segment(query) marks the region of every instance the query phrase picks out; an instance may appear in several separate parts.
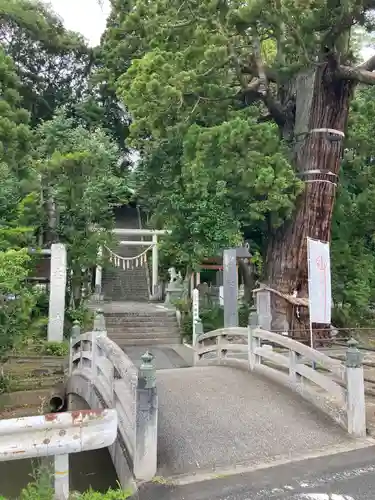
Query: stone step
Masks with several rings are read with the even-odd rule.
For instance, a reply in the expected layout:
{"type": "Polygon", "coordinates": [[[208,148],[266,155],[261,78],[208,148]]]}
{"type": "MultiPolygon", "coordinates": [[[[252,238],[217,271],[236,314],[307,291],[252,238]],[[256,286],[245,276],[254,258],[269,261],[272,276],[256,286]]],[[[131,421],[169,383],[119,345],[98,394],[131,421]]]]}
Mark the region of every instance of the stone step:
{"type": "Polygon", "coordinates": [[[125,331],[119,331],[115,332],[111,331],[106,331],[109,338],[116,342],[119,340],[126,338],[157,338],[176,337],[180,337],[180,332],[177,330],[172,331],[164,330],[160,330],[156,331],[149,332],[141,331],[131,331],[133,332],[125,331]]]}
{"type": "Polygon", "coordinates": [[[104,313],[105,317],[109,319],[114,318],[129,318],[133,319],[135,316],[141,320],[149,320],[155,318],[176,318],[176,313],[172,309],[171,311],[165,310],[157,310],[150,312],[140,311],[134,310],[134,312],[127,311],[125,312],[109,311],[104,313]]]}
{"type": "Polygon", "coordinates": [[[148,322],[157,320],[158,321],[176,321],[176,314],[164,314],[166,313],[158,314],[149,314],[135,313],[137,312],[124,314],[118,313],[109,313],[105,312],[104,315],[108,321],[139,321],[148,322]]]}
{"type": "Polygon", "coordinates": [[[146,331],[153,328],[160,329],[160,328],[165,329],[175,329],[179,327],[177,322],[170,323],[164,322],[139,322],[133,321],[135,322],[117,323],[110,323],[106,322],[107,329],[122,330],[134,329],[134,328],[138,329],[142,329],[146,331]]]}
{"type": "Polygon", "coordinates": [[[109,328],[142,328],[146,329],[151,328],[157,328],[161,327],[166,328],[173,328],[177,326],[177,321],[172,318],[170,321],[166,320],[152,321],[138,321],[136,318],[131,321],[115,322],[106,321],[106,326],[109,328]]]}
{"type": "Polygon", "coordinates": [[[177,337],[161,337],[156,339],[154,338],[148,338],[126,339],[124,338],[119,341],[115,341],[122,350],[124,347],[139,346],[167,345],[181,344],[181,338],[176,336],[177,337]]]}
{"type": "Polygon", "coordinates": [[[172,327],[178,324],[176,318],[148,318],[148,320],[139,320],[135,315],[131,318],[125,319],[111,319],[105,318],[105,322],[107,326],[112,327],[132,327],[134,324],[136,327],[141,326],[145,328],[155,326],[165,326],[172,327]]]}

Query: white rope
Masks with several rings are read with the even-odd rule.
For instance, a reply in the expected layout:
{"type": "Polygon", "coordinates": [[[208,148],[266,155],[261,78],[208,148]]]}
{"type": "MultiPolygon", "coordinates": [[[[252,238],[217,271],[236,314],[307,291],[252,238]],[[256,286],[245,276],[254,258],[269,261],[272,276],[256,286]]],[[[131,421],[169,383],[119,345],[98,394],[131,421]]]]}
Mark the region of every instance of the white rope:
{"type": "Polygon", "coordinates": [[[330,128],[315,128],[317,129],[312,129],[308,132],[311,134],[312,133],[326,133],[335,135],[339,135],[341,137],[345,138],[345,133],[342,131],[330,128]]]}
{"type": "Polygon", "coordinates": [[[151,244],[150,246],[145,249],[142,253],[134,257],[124,257],[119,255],[114,252],[109,248],[105,245],[105,249],[109,252],[110,256],[110,260],[116,267],[120,267],[125,270],[128,269],[133,269],[133,263],[135,262],[136,267],[142,266],[146,263],[147,259],[147,252],[155,245],[151,244]]]}

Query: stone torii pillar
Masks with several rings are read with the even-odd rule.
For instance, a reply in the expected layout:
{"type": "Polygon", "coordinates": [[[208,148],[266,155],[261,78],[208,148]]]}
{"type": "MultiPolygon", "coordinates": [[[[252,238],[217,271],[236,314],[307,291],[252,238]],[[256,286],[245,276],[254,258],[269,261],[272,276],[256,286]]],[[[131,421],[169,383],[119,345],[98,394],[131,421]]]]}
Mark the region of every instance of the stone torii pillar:
{"type": "Polygon", "coordinates": [[[61,342],[63,341],[64,329],[65,299],[67,278],[67,254],[65,244],[51,244],[50,277],[49,315],[48,322],[48,341],[61,342]]]}
{"type": "Polygon", "coordinates": [[[157,293],[158,281],[159,280],[158,273],[158,238],[157,234],[154,233],[152,236],[152,244],[153,242],[152,251],[152,295],[153,295],[157,293]]]}

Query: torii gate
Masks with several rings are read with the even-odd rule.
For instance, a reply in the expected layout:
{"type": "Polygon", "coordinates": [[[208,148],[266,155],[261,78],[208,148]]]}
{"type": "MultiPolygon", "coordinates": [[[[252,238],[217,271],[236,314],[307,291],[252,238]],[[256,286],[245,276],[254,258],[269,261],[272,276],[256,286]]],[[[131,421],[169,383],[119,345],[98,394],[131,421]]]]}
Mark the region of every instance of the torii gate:
{"type": "MultiPolygon", "coordinates": [[[[159,261],[158,254],[158,236],[162,236],[167,234],[171,231],[165,230],[135,229],[121,229],[117,228],[112,231],[114,235],[123,236],[134,236],[136,237],[149,236],[153,237],[151,241],[136,240],[124,241],[119,241],[119,245],[136,246],[141,246],[152,247],[152,280],[151,295],[157,293],[159,277],[158,270],[159,261]]],[[[97,266],[95,276],[95,290],[97,294],[101,295],[102,285],[102,266],[97,266]]],[[[102,256],[102,249],[99,249],[99,255],[102,256]]]]}

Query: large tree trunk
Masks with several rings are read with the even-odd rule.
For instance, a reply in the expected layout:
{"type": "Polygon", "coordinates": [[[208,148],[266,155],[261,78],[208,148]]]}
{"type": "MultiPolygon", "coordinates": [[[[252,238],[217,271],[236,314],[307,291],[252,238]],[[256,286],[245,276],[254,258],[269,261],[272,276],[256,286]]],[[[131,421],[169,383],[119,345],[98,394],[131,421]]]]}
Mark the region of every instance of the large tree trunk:
{"type": "Polygon", "coordinates": [[[255,279],[253,266],[250,261],[250,259],[238,259],[238,265],[242,276],[244,287],[244,301],[249,304],[251,304],[253,300],[252,292],[255,287],[255,279]]]}
{"type": "MultiPolygon", "coordinates": [[[[267,253],[265,271],[268,285],[285,294],[292,294],[297,291],[299,297],[308,297],[307,248],[307,237],[330,242],[332,215],[336,189],[344,145],[342,140],[332,141],[328,133],[312,132],[312,130],[326,128],[345,131],[353,86],[350,82],[332,79],[333,71],[327,63],[297,77],[293,85],[293,91],[295,102],[295,117],[294,126],[287,125],[289,130],[293,129],[294,144],[293,149],[293,160],[296,171],[305,184],[303,192],[297,201],[294,216],[273,234],[269,242],[267,253]]],[[[293,323],[294,336],[299,336],[297,330],[306,337],[308,333],[308,311],[300,309],[300,318],[291,318],[286,301],[274,295],[272,305],[272,330],[285,331],[286,326],[290,332],[293,323]]]]}

